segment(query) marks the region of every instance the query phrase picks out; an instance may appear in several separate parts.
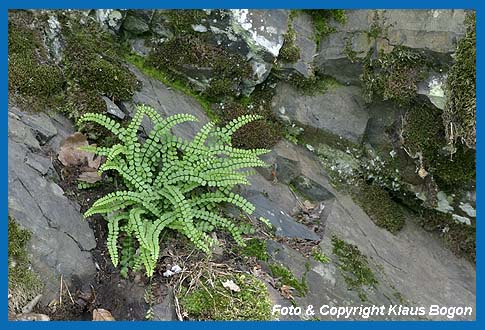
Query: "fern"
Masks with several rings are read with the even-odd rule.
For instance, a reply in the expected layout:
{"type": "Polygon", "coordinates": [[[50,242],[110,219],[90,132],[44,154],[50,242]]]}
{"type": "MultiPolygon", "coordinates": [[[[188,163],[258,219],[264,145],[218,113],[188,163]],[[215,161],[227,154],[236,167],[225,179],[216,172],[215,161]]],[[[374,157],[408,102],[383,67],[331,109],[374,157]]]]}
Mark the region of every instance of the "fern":
{"type": "Polygon", "coordinates": [[[163,119],[153,108],[141,105],[127,127],[123,127],[112,119],[100,114],[84,114],[78,122],[94,122],[108,129],[119,139],[119,143],[108,148],[91,146],[82,149],[106,157],[99,169],[100,174],[106,171],[115,171],[120,175],[127,189],[111,193],[97,200],[85,213],[86,218],[95,214],[102,214],[106,217],[108,225],[107,247],[113,264],[121,267],[122,274],[126,275],[129,268],[137,270],[143,266],[147,275],[152,276],[158,260],[160,249],[159,242],[161,233],[167,229],[175,230],[186,236],[200,250],[209,253],[214,242],[209,233],[216,228],[228,231],[239,245],[244,245],[242,235],[250,230],[245,225],[239,225],[218,213],[217,205],[228,202],[250,215],[255,209],[253,204],[231,190],[238,184],[249,184],[247,177],[251,173],[248,168],[268,166],[258,157],[269,151],[264,149],[247,150],[235,148],[231,145],[232,134],[245,125],[260,118],[260,116],[248,115],[235,119],[224,127],[217,127],[211,122],[203,126],[193,139],[189,141],[174,136],[171,131],[174,126],[187,121],[198,121],[193,115],[179,114],[163,119]],[[154,126],[144,141],[140,138],[138,132],[145,115],[151,120],[154,126]],[[121,241],[121,253],[117,247],[121,241]]]}

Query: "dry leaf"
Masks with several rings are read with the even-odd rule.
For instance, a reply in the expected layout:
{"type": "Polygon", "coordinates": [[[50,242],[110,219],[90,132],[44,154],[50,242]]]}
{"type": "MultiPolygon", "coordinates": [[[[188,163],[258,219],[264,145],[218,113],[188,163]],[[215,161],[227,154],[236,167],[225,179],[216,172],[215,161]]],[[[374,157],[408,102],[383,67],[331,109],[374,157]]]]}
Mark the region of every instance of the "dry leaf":
{"type": "Polygon", "coordinates": [[[87,163],[88,167],[97,170],[101,163],[101,157],[94,159],[95,155],[91,153],[78,149],[81,147],[90,145],[89,144],[86,136],[79,132],[77,132],[72,135],[66,138],[63,142],[60,149],[58,156],[59,161],[65,166],[79,166],[87,163]]]}
{"type": "Polygon", "coordinates": [[[15,315],[12,320],[21,321],[50,321],[50,317],[44,314],[30,313],[24,313],[15,315]]]}
{"type": "Polygon", "coordinates": [[[85,171],[87,172],[83,172],[78,176],[78,180],[83,181],[89,183],[95,183],[102,180],[101,176],[100,176],[97,171],[85,171]]]}
{"type": "Polygon", "coordinates": [[[228,280],[222,283],[223,287],[235,292],[240,292],[241,290],[239,286],[231,280],[228,280]]]}
{"type": "Polygon", "coordinates": [[[422,167],[421,167],[418,172],[418,175],[422,178],[424,179],[428,174],[428,172],[422,167]]]}
{"type": "Polygon", "coordinates": [[[280,287],[280,292],[283,297],[289,299],[293,299],[292,292],[293,294],[293,288],[287,285],[282,285],[281,289],[280,287]]]}
{"type": "Polygon", "coordinates": [[[112,316],[110,312],[104,309],[94,309],[93,312],[93,321],[115,321],[114,317],[112,316]]]}

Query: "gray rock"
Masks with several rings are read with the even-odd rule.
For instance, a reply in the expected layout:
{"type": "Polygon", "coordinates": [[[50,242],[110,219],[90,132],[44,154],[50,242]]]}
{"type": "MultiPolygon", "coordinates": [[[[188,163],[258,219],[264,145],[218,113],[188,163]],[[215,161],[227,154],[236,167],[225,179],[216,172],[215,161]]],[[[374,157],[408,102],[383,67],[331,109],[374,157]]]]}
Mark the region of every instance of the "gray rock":
{"type": "Polygon", "coordinates": [[[457,40],[463,37],[465,32],[464,20],[465,16],[465,10],[346,10],[347,21],[344,25],[333,23],[336,31],[321,41],[319,54],[315,59],[315,65],[321,73],[333,76],[343,84],[359,84],[359,76],[362,72],[362,67],[359,61],[366,56],[372,48],[376,52],[382,50],[388,52],[398,45],[443,55],[443,60],[450,60],[449,55],[455,51],[457,40]],[[370,31],[379,31],[377,39],[368,37],[370,31]],[[354,58],[348,54],[352,53],[354,58]]]}
{"type": "Polygon", "coordinates": [[[21,112],[17,109],[13,109],[12,112],[16,113],[20,117],[22,122],[31,129],[33,134],[41,145],[43,145],[47,142],[53,137],[57,134],[57,128],[53,124],[49,117],[46,113],[26,113],[21,112]]]}
{"type": "Polygon", "coordinates": [[[102,97],[106,104],[107,109],[106,110],[107,113],[113,116],[122,120],[125,118],[125,115],[123,111],[111,100],[107,97],[104,96],[102,97]]]}
{"type": "Polygon", "coordinates": [[[302,95],[294,88],[287,84],[280,84],[276,89],[276,93],[272,101],[272,108],[274,113],[283,119],[289,119],[290,121],[313,127],[342,137],[357,143],[361,141],[364,134],[368,118],[368,114],[363,102],[360,89],[356,87],[345,87],[343,86],[332,88],[322,94],[312,95],[302,95]]]}
{"type": "Polygon", "coordinates": [[[153,320],[156,321],[177,321],[178,319],[176,313],[173,288],[168,288],[168,294],[164,297],[162,302],[153,306],[154,317],[153,320]]]}
{"type": "Polygon", "coordinates": [[[128,14],[124,21],[123,20],[122,28],[126,31],[134,35],[140,35],[144,33],[149,31],[149,26],[147,22],[143,19],[141,17],[135,16],[128,14]]]}
{"type": "Polygon", "coordinates": [[[307,198],[314,202],[325,201],[334,198],[334,195],[323,186],[316,182],[304,176],[300,175],[295,179],[291,182],[296,189],[307,198]]]}
{"type": "Polygon", "coordinates": [[[307,79],[314,75],[314,69],[313,62],[317,52],[317,48],[315,40],[314,29],[312,18],[307,14],[302,12],[295,17],[292,23],[293,28],[296,37],[295,44],[300,50],[300,58],[296,63],[286,64],[282,66],[286,69],[291,69],[307,79]]]}
{"type": "Polygon", "coordinates": [[[90,281],[96,272],[90,251],[96,246],[93,232],[79,212],[80,207],[66,198],[61,188],[44,176],[53,167],[49,156],[43,154],[39,146],[32,142],[33,136],[32,132],[35,128],[38,137],[44,139],[53,137],[51,133],[56,129],[48,117],[21,113],[17,111],[22,116],[9,115],[9,129],[21,134],[9,134],[8,148],[9,214],[24,228],[32,232],[32,236],[28,247],[34,269],[41,277],[45,285],[42,301],[45,304],[56,298],[59,292],[59,286],[61,273],[66,282],[70,283],[72,276],[78,276],[86,281],[90,281]],[[18,120],[20,116],[25,122],[18,120]],[[45,123],[45,127],[39,126],[45,123]]]}

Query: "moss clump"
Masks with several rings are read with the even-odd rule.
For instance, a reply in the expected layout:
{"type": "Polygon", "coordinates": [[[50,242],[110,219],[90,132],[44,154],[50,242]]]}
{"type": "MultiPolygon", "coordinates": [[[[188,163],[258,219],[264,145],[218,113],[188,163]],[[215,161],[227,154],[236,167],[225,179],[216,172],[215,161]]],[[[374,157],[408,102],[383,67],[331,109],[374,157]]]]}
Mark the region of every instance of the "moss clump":
{"type": "Polygon", "coordinates": [[[380,187],[372,184],[364,184],[355,195],[354,197],[359,204],[374,222],[378,226],[386,229],[390,232],[394,234],[401,230],[405,223],[405,218],[401,206],[392,200],[387,191],[380,187]]]}
{"type": "Polygon", "coordinates": [[[288,32],[284,36],[283,44],[280,50],[278,58],[281,62],[286,63],[293,63],[297,62],[300,58],[300,50],[295,43],[296,39],[296,34],[293,28],[289,25],[288,32]]]}
{"type": "Polygon", "coordinates": [[[255,238],[247,241],[246,242],[246,246],[243,248],[242,253],[247,256],[252,256],[257,258],[258,260],[263,261],[268,261],[267,246],[266,242],[267,241],[255,238]]]}
{"type": "Polygon", "coordinates": [[[9,310],[16,312],[21,312],[21,308],[38,294],[42,291],[42,283],[36,274],[32,271],[26,249],[27,244],[30,239],[31,235],[29,231],[20,228],[12,218],[8,216],[8,258],[9,262],[8,273],[8,287],[9,291],[12,295],[12,299],[9,300],[9,310]]]}
{"type": "Polygon", "coordinates": [[[300,281],[295,276],[289,269],[282,265],[277,263],[273,263],[269,265],[272,276],[279,279],[280,285],[286,285],[291,287],[295,289],[298,294],[302,297],[308,293],[308,288],[305,277],[305,274],[300,281]]]}
{"type": "Polygon", "coordinates": [[[441,124],[442,122],[442,112],[438,109],[422,105],[415,105],[407,112],[403,126],[403,132],[404,144],[409,152],[414,155],[415,154],[422,153],[423,164],[428,171],[432,174],[443,189],[451,188],[458,186],[465,186],[475,180],[476,175],[475,158],[476,158],[475,151],[461,144],[457,145],[453,155],[450,155],[447,146],[444,128],[441,124]]]}
{"type": "Polygon", "coordinates": [[[370,50],[366,58],[363,63],[363,73],[361,77],[362,84],[364,89],[363,93],[367,101],[370,102],[377,96],[385,100],[391,100],[401,105],[407,105],[416,96],[417,84],[420,80],[424,79],[430,65],[424,54],[419,51],[401,46],[394,48],[391,52],[385,53],[381,50],[376,58],[373,58],[373,50],[370,50]]]}
{"type": "Polygon", "coordinates": [[[64,27],[66,40],[65,59],[66,69],[70,76],[71,81],[77,83],[82,89],[106,96],[116,101],[121,101],[130,100],[137,88],[137,81],[135,77],[124,65],[120,56],[121,50],[116,46],[112,37],[94,27],[88,26],[78,27],[64,27]]]}
{"type": "Polygon", "coordinates": [[[453,143],[461,139],[468,147],[475,149],[476,139],[476,17],[474,10],[467,15],[466,19],[467,29],[465,37],[459,41],[455,58],[455,62],[449,72],[446,89],[447,89],[447,102],[443,116],[448,140],[453,143]]]}
{"type": "Polygon", "coordinates": [[[65,82],[62,72],[49,58],[46,50],[42,42],[40,32],[29,27],[28,22],[32,22],[34,18],[26,13],[21,12],[13,14],[9,17],[8,30],[8,85],[10,96],[14,97],[17,101],[25,103],[25,105],[33,110],[39,111],[57,104],[65,82]],[[20,98],[16,98],[17,94],[20,98]]]}
{"type": "Polygon", "coordinates": [[[418,215],[419,222],[425,230],[439,234],[442,239],[452,252],[459,256],[464,257],[473,263],[476,263],[476,227],[467,225],[453,220],[452,216],[438,211],[426,209],[421,209],[418,215]]]}
{"type": "Polygon", "coordinates": [[[240,99],[226,102],[219,106],[217,113],[221,120],[220,124],[224,125],[236,118],[242,115],[251,114],[257,114],[263,116],[263,119],[251,123],[235,132],[233,136],[232,142],[235,147],[246,148],[270,148],[280,140],[282,136],[283,128],[282,124],[276,119],[274,114],[271,109],[271,105],[272,91],[264,87],[258,87],[250,96],[240,99]]]}
{"type": "Polygon", "coordinates": [[[311,252],[312,256],[315,260],[325,264],[330,262],[330,261],[329,257],[324,254],[320,249],[319,247],[314,247],[311,252]]]}
{"type": "Polygon", "coordinates": [[[361,253],[357,246],[347,243],[336,236],[332,236],[333,252],[338,258],[338,266],[344,273],[343,275],[349,289],[357,291],[362,301],[366,301],[367,299],[362,287],[366,286],[375,288],[377,286],[378,282],[368,263],[367,257],[361,253]]]}
{"type": "Polygon", "coordinates": [[[178,35],[182,34],[199,33],[193,30],[192,25],[200,24],[202,20],[207,19],[209,15],[203,10],[168,10],[164,12],[163,11],[163,15],[168,18],[169,24],[172,28],[175,34],[178,35]]]}
{"type": "Polygon", "coordinates": [[[205,320],[271,320],[271,303],[267,289],[263,282],[251,275],[247,274],[240,274],[230,277],[218,278],[212,287],[201,287],[189,293],[184,292],[178,297],[182,310],[187,313],[190,319],[205,320]],[[240,289],[239,293],[223,287],[222,283],[231,279],[240,289]]]}
{"type": "Polygon", "coordinates": [[[312,18],[315,34],[315,40],[318,48],[322,39],[329,35],[331,33],[335,31],[335,28],[329,25],[329,21],[333,20],[339,23],[344,24],[346,20],[345,10],[337,9],[326,10],[322,9],[311,9],[309,10],[302,10],[306,13],[309,14],[312,18]]]}
{"type": "Polygon", "coordinates": [[[147,59],[147,64],[158,70],[178,76],[183,76],[182,73],[192,72],[195,70],[208,72],[207,77],[195,78],[201,82],[198,84],[205,84],[204,80],[208,80],[208,87],[203,91],[209,98],[224,98],[230,96],[238,96],[241,92],[243,80],[251,78],[252,74],[252,69],[247,61],[240,55],[235,53],[231,53],[221,47],[216,46],[211,44],[201,36],[185,35],[180,35],[153,47],[147,59]]]}

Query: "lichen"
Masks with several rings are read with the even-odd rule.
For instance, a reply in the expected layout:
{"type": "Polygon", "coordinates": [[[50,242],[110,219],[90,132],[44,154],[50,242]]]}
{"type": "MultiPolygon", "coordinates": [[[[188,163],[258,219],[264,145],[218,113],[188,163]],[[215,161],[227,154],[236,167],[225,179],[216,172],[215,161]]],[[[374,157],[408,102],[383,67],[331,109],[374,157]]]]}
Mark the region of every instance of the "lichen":
{"type": "Polygon", "coordinates": [[[31,237],[31,232],[23,229],[9,216],[8,219],[8,260],[9,264],[8,269],[8,290],[12,297],[9,301],[9,310],[16,312],[21,312],[21,308],[42,291],[42,284],[37,274],[32,271],[26,247],[31,237]]]}
{"type": "Polygon", "coordinates": [[[279,280],[280,285],[286,285],[291,287],[295,289],[298,294],[303,298],[308,292],[308,287],[306,281],[306,272],[303,276],[299,281],[292,272],[286,267],[280,264],[276,263],[271,263],[273,264],[269,264],[270,272],[271,270],[271,275],[275,278],[279,280]]]}
{"type": "Polygon", "coordinates": [[[339,269],[343,272],[343,276],[349,289],[357,292],[362,301],[366,301],[367,299],[364,289],[368,286],[374,288],[379,284],[374,274],[374,273],[370,267],[366,256],[361,253],[357,246],[348,243],[340,239],[336,236],[332,236],[333,252],[338,258],[338,263],[339,269]]]}
{"type": "Polygon", "coordinates": [[[183,291],[178,297],[182,311],[187,313],[189,319],[204,320],[271,320],[271,302],[269,298],[268,290],[264,283],[252,275],[246,274],[238,274],[236,275],[217,278],[213,285],[202,286],[193,291],[189,292],[183,291]],[[222,283],[231,280],[240,288],[239,293],[224,287],[222,283]]]}
{"type": "Polygon", "coordinates": [[[455,57],[455,62],[449,71],[446,88],[447,100],[446,106],[443,115],[447,139],[453,144],[460,140],[464,142],[469,148],[475,149],[476,137],[476,22],[475,11],[467,13],[466,21],[467,29],[465,37],[459,41],[455,57]]]}
{"type": "Polygon", "coordinates": [[[371,184],[363,184],[358,192],[354,194],[354,198],[374,222],[378,226],[386,229],[390,232],[394,234],[401,230],[405,223],[405,218],[401,206],[392,200],[388,192],[379,186],[371,184]]]}
{"type": "Polygon", "coordinates": [[[200,24],[203,20],[209,18],[207,12],[203,10],[192,9],[190,10],[168,10],[161,13],[168,18],[168,25],[173,29],[174,33],[178,35],[183,34],[192,34],[199,33],[194,31],[192,26],[195,25],[200,24]]]}

